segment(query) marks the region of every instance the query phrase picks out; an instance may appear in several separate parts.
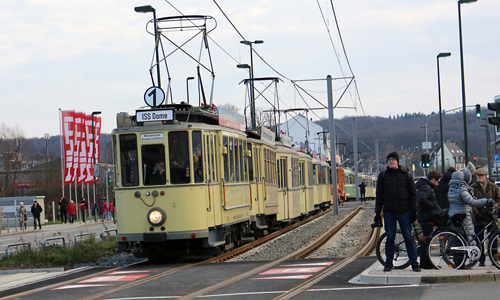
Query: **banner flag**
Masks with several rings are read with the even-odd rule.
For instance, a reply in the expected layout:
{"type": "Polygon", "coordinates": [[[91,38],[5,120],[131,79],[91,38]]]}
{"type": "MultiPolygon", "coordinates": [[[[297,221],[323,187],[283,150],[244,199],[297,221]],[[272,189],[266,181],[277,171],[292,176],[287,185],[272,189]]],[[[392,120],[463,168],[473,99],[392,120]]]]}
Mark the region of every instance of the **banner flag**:
{"type": "Polygon", "coordinates": [[[64,157],[65,155],[64,164],[64,184],[69,184],[73,182],[73,177],[74,171],[73,167],[74,141],[74,111],[62,111],[62,122],[64,150],[64,157]]]}
{"type": "Polygon", "coordinates": [[[85,181],[86,176],[87,164],[87,148],[86,125],[86,121],[87,117],[85,114],[81,114],[81,119],[79,123],[79,134],[80,132],[79,141],[79,151],[78,170],[78,174],[77,183],[79,184],[85,181]]]}
{"type": "Polygon", "coordinates": [[[94,171],[93,166],[93,151],[95,151],[96,164],[99,160],[99,142],[101,127],[101,117],[94,117],[95,145],[94,147],[94,138],[92,132],[92,116],[81,112],[69,111],[61,111],[61,124],[64,149],[64,185],[74,183],[79,184],[83,182],[89,184],[93,184],[94,180],[93,175],[94,171]]]}

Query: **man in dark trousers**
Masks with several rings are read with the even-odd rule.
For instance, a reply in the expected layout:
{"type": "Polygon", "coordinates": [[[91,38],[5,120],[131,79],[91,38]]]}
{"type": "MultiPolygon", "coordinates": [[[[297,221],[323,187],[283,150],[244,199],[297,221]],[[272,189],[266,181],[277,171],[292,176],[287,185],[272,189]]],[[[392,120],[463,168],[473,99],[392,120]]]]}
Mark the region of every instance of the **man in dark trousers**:
{"type": "MultiPolygon", "coordinates": [[[[476,170],[477,181],[473,184],[471,186],[474,192],[474,196],[479,199],[482,198],[494,199],[496,203],[500,203],[500,191],[498,186],[494,183],[488,179],[488,170],[481,167],[476,170]]],[[[488,214],[488,208],[482,207],[472,207],[472,219],[475,233],[478,234],[478,238],[481,240],[484,238],[484,232],[479,234],[494,218],[494,216],[488,214]]],[[[485,254],[483,248],[479,261],[479,266],[485,266],[485,254]]],[[[494,228],[487,228],[488,231],[494,230],[494,228]]],[[[494,247],[495,250],[499,247],[494,247]]]]}
{"type": "Polygon", "coordinates": [[[59,202],[59,206],[61,218],[61,225],[62,223],[66,224],[67,220],[67,211],[68,201],[62,196],[61,195],[59,202]]]}
{"type": "Polygon", "coordinates": [[[41,230],[41,226],[40,217],[43,210],[42,208],[37,201],[38,200],[34,200],[34,203],[31,208],[31,212],[33,216],[34,224],[34,230],[36,230],[36,225],[38,220],[39,229],[41,230]]]}
{"type": "Polygon", "coordinates": [[[366,202],[366,185],[363,180],[362,183],[359,185],[360,191],[361,202],[366,202]]]}
{"type": "Polygon", "coordinates": [[[421,270],[417,261],[417,254],[416,243],[412,236],[412,222],[416,221],[417,217],[417,195],[414,180],[408,169],[399,164],[399,156],[397,152],[388,153],[387,160],[388,168],[379,174],[377,183],[375,211],[376,214],[374,219],[375,223],[380,223],[382,208],[384,211],[383,215],[387,236],[385,249],[386,251],[386,259],[384,272],[391,271],[393,267],[394,249],[394,243],[397,225],[398,222],[406,244],[407,252],[413,271],[420,272],[421,270]]]}
{"type": "Polygon", "coordinates": [[[431,170],[426,177],[422,178],[416,183],[418,203],[418,221],[420,224],[424,238],[424,243],[420,249],[420,267],[424,269],[432,269],[432,266],[427,261],[427,246],[429,237],[435,227],[427,224],[427,215],[432,214],[432,212],[438,205],[434,189],[438,186],[442,176],[438,171],[431,170]]]}

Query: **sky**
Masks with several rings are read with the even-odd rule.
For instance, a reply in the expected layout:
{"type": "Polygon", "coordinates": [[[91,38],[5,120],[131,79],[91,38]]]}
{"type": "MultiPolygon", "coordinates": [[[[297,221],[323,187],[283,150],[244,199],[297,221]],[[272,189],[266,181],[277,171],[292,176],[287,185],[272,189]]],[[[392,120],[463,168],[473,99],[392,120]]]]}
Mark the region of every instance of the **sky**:
{"type": "MultiPolygon", "coordinates": [[[[89,113],[102,111],[102,133],[110,133],[116,126],[116,114],[120,112],[135,114],[135,110],[145,106],[144,93],[152,84],[149,71],[154,57],[154,37],[146,31],[146,24],[153,18],[151,13],[135,13],[134,6],[151,5],[156,9],[157,18],[183,15],[210,15],[217,21],[216,28],[209,33],[209,44],[215,77],[213,98],[216,105],[229,103],[238,106],[242,113],[247,93],[245,85],[240,82],[249,76],[248,71],[236,68],[236,64],[250,64],[250,51],[248,46],[240,44],[242,36],[248,41],[263,40],[263,44],[252,46],[264,60],[253,54],[254,77],[278,77],[277,93],[273,87],[266,90],[266,99],[273,102],[273,94],[279,95],[280,109],[296,108],[311,107],[327,106],[326,75],[338,78],[355,76],[357,91],[352,84],[335,108],[335,117],[352,116],[387,116],[416,112],[428,114],[438,111],[437,68],[437,54],[450,51],[450,57],[440,59],[442,109],[449,110],[462,106],[458,12],[457,1],[443,0],[402,1],[338,0],[275,1],[263,0],[246,1],[224,0],[139,0],[17,0],[2,2],[0,13],[0,124],[22,128],[26,137],[43,137],[44,133],[60,135],[59,110],[74,110],[89,113]],[[334,7],[350,67],[346,61],[333,15],[331,2],[334,7]],[[227,21],[226,15],[238,31],[227,21]],[[292,80],[300,87],[295,89],[292,80]]],[[[463,44],[467,105],[481,104],[484,109],[500,92],[499,77],[500,63],[500,29],[499,22],[500,0],[479,0],[474,3],[461,5],[462,14],[463,44]]],[[[187,100],[186,77],[196,76],[196,65],[178,50],[167,59],[174,103],[187,100]]],[[[190,39],[194,31],[164,32],[165,36],[180,41],[190,39]]],[[[333,84],[336,103],[350,79],[336,79],[333,84]]],[[[198,100],[196,81],[189,81],[189,92],[191,103],[198,100]]],[[[197,57],[201,42],[195,38],[186,47],[197,57]]],[[[327,117],[327,110],[316,110],[308,115],[314,119],[327,117]]],[[[163,66],[161,76],[163,89],[168,85],[168,74],[163,66]]],[[[267,110],[269,104],[261,97],[256,99],[256,106],[267,110]]],[[[210,75],[201,73],[209,95],[211,84],[210,75]]],[[[268,85],[258,82],[255,87],[261,91],[268,85]]],[[[165,50],[173,49],[164,39],[165,50]]],[[[213,28],[214,22],[209,20],[208,27],[213,28]]],[[[202,54],[202,60],[207,63],[206,54],[202,54]]]]}

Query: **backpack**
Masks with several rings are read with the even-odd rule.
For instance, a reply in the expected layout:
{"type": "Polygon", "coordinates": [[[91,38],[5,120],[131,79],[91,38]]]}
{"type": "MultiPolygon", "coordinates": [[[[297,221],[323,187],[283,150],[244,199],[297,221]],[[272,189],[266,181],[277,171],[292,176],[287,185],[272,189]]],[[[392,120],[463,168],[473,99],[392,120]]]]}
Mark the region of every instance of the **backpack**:
{"type": "Polygon", "coordinates": [[[101,201],[99,204],[99,208],[100,210],[104,210],[105,209],[105,205],[104,201],[101,201]]]}

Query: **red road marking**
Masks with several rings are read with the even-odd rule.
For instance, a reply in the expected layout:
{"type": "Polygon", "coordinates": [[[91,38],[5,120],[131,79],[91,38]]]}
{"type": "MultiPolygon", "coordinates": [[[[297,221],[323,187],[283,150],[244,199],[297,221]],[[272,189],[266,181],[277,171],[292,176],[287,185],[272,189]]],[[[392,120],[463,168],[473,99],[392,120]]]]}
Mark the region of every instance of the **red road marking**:
{"type": "Polygon", "coordinates": [[[296,268],[276,269],[272,269],[258,275],[264,275],[281,274],[300,273],[315,273],[325,268],[326,267],[312,267],[308,268],[296,268]]]}
{"type": "Polygon", "coordinates": [[[329,266],[333,264],[335,262],[324,262],[322,263],[310,263],[298,264],[284,265],[280,265],[280,267],[287,266],[318,266],[329,266]]]}
{"type": "Polygon", "coordinates": [[[149,275],[124,275],[120,276],[102,276],[91,278],[77,283],[85,283],[104,282],[109,281],[113,282],[118,281],[133,281],[147,276],[149,275]]]}
{"type": "Polygon", "coordinates": [[[277,279],[306,279],[312,276],[313,275],[289,275],[291,276],[286,276],[272,277],[268,277],[254,278],[250,278],[250,280],[260,280],[277,279]]]}
{"type": "Polygon", "coordinates": [[[140,271],[118,271],[106,274],[107,275],[112,275],[129,274],[137,273],[154,272],[160,272],[157,270],[144,270],[140,271]]]}
{"type": "Polygon", "coordinates": [[[66,289],[83,288],[93,287],[106,286],[114,286],[114,284],[88,284],[84,285],[69,285],[63,286],[56,288],[50,290],[62,290],[66,289]]]}

